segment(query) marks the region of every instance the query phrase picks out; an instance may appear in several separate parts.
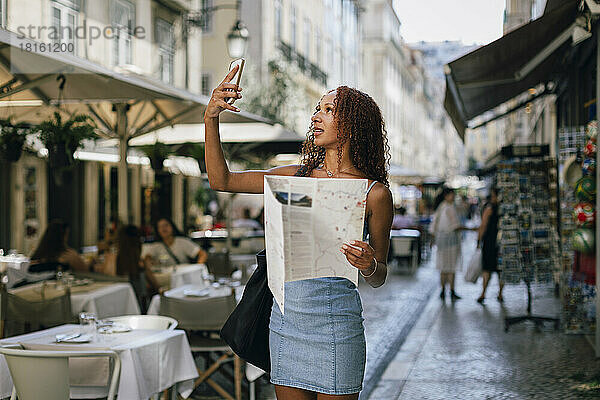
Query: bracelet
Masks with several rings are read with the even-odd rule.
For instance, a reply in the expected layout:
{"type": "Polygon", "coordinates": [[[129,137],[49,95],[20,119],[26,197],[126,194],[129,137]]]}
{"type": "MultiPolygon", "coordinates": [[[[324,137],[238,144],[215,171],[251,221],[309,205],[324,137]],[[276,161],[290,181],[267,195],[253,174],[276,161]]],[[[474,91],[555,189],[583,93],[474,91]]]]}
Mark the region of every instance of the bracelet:
{"type": "Polygon", "coordinates": [[[374,257],[375,264],[375,268],[372,273],[368,275],[364,275],[362,271],[361,269],[360,271],[361,275],[365,278],[367,278],[373,276],[377,270],[378,263],[376,259],[374,257]]]}

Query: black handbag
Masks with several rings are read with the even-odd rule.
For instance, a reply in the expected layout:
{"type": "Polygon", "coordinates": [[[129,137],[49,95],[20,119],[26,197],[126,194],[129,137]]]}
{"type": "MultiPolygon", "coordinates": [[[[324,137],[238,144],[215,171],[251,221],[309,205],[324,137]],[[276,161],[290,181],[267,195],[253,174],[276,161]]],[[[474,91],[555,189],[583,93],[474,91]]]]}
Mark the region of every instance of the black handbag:
{"type": "Polygon", "coordinates": [[[223,326],[220,332],[221,337],[239,357],[269,373],[270,371],[269,328],[270,317],[273,300],[272,294],[268,286],[267,275],[266,250],[262,250],[256,255],[258,266],[248,281],[245,288],[242,298],[223,326]]]}

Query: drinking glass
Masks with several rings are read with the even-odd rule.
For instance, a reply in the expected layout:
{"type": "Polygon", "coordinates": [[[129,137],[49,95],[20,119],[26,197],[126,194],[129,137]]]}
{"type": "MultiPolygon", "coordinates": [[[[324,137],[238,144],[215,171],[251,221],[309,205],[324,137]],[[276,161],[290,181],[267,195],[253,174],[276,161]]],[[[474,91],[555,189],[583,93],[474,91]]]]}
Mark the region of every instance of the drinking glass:
{"type": "Polygon", "coordinates": [[[83,312],[79,314],[80,330],[81,335],[85,335],[89,334],[94,337],[96,332],[96,314],[92,313],[83,312]]]}

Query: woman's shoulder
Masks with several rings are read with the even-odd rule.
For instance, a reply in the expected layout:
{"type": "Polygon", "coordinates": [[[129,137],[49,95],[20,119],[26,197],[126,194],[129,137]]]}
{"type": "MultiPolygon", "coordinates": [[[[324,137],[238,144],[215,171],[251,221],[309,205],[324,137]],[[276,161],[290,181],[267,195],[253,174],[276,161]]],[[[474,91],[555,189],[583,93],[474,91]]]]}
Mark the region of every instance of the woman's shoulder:
{"type": "Polygon", "coordinates": [[[269,169],[267,172],[268,175],[273,175],[292,176],[296,174],[300,169],[304,167],[303,165],[295,164],[290,164],[292,165],[288,165],[276,167],[269,169]]]}
{"type": "Polygon", "coordinates": [[[373,186],[369,192],[367,196],[368,198],[368,202],[372,203],[381,204],[392,204],[392,195],[390,189],[382,183],[377,181],[370,181],[369,184],[373,184],[373,186]]]}

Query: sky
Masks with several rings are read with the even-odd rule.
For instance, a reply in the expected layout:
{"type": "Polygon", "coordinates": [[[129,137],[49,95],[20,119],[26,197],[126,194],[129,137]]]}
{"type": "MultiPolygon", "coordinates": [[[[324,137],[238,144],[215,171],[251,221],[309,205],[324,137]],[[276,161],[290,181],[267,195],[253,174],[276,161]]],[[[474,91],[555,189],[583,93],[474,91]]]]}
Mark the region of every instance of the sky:
{"type": "Polygon", "coordinates": [[[486,44],[502,36],[502,29],[505,0],[394,0],[394,6],[401,22],[401,34],[408,43],[423,41],[430,41],[459,40],[466,44],[486,44]]]}

